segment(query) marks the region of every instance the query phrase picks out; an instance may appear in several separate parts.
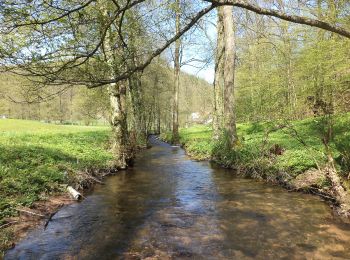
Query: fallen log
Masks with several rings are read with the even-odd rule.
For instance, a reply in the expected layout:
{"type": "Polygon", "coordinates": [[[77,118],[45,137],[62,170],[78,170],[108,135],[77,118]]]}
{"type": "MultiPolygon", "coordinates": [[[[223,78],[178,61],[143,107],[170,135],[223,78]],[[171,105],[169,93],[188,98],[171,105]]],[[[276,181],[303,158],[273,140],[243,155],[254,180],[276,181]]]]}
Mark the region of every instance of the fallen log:
{"type": "Polygon", "coordinates": [[[70,194],[75,200],[80,200],[82,197],[82,195],[72,187],[70,185],[69,187],[68,185],[67,190],[70,194]]]}

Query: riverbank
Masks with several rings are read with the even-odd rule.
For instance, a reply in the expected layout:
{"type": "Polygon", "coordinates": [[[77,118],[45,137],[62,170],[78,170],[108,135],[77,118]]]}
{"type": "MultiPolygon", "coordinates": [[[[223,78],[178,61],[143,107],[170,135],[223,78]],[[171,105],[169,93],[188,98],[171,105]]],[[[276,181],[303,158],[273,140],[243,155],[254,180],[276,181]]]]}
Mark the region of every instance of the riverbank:
{"type": "MultiPolygon", "coordinates": [[[[227,168],[234,168],[238,174],[280,184],[290,190],[307,192],[316,194],[332,202],[331,204],[337,206],[338,202],[331,183],[324,172],[327,165],[327,156],[322,139],[322,130],[319,119],[311,118],[303,120],[290,122],[271,122],[238,124],[239,141],[235,150],[227,149],[224,140],[213,142],[212,137],[212,130],[210,126],[198,125],[180,130],[180,143],[189,155],[195,160],[211,160],[227,168]]],[[[349,190],[348,178],[350,171],[349,153],[350,149],[350,131],[348,127],[350,123],[350,114],[335,117],[333,127],[334,137],[328,145],[335,161],[337,171],[341,180],[341,183],[345,190],[349,190]]],[[[169,142],[171,138],[171,132],[161,135],[162,139],[169,142]]]]}
{"type": "Polygon", "coordinates": [[[4,250],[14,245],[14,241],[23,236],[28,228],[46,221],[50,216],[62,206],[73,202],[66,194],[66,186],[70,185],[79,190],[87,189],[100,180],[111,168],[112,155],[109,148],[110,129],[105,127],[67,126],[42,123],[34,121],[16,120],[0,120],[0,225],[1,229],[0,236],[0,257],[4,250]],[[37,214],[24,213],[27,211],[37,214]]]}
{"type": "Polygon", "coordinates": [[[96,185],[93,191],[81,202],[62,208],[52,219],[46,228],[41,227],[34,230],[18,243],[14,249],[6,252],[7,259],[87,259],[253,259],[330,259],[336,258],[350,259],[350,225],[340,222],[321,199],[307,194],[287,192],[280,187],[233,175],[232,171],[207,162],[199,162],[189,159],[183,149],[169,145],[152,137],[148,140],[152,148],[144,151],[138,155],[133,167],[107,178],[104,185],[96,185]]]}

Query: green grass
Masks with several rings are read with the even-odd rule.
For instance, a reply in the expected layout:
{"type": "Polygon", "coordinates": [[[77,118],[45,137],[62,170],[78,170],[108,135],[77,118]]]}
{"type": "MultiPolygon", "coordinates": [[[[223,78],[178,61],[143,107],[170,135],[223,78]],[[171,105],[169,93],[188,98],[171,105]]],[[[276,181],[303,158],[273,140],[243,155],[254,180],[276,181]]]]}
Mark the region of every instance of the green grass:
{"type": "Polygon", "coordinates": [[[6,119],[0,121],[0,225],[5,217],[12,216],[16,214],[15,208],[19,206],[29,206],[35,201],[47,198],[48,195],[61,192],[62,188],[61,184],[74,184],[77,180],[75,173],[79,171],[103,168],[107,168],[108,164],[112,159],[112,155],[109,151],[109,138],[110,132],[108,127],[67,126],[47,124],[34,121],[30,121],[6,119]]]}
{"type": "MultiPolygon", "coordinates": [[[[211,159],[225,166],[230,167],[237,168],[246,172],[260,175],[264,178],[276,178],[276,173],[287,172],[289,176],[294,177],[310,169],[318,166],[322,167],[326,163],[325,149],[321,139],[322,135],[320,129],[323,126],[320,118],[310,118],[304,120],[288,122],[289,127],[287,127],[273,131],[277,125],[286,124],[286,122],[241,123],[237,125],[237,129],[239,137],[239,142],[235,150],[228,150],[224,148],[224,143],[212,141],[212,129],[208,126],[198,125],[187,128],[180,129],[180,141],[184,146],[189,155],[196,159],[211,159]],[[274,155],[270,153],[270,149],[276,144],[284,149],[282,155],[274,155]],[[299,142],[301,138],[305,143],[299,142]]],[[[349,165],[350,153],[350,113],[345,115],[337,116],[334,122],[334,138],[330,144],[332,151],[334,157],[338,163],[339,168],[345,175],[350,169],[349,165]]],[[[167,133],[162,136],[165,140],[171,140],[171,134],[167,133]]]]}

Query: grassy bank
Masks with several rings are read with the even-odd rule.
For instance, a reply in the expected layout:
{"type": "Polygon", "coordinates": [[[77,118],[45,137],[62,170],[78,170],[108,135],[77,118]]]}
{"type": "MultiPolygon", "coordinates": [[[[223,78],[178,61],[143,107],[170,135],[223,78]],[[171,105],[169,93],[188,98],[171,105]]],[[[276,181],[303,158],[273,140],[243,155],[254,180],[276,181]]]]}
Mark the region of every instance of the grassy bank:
{"type": "MultiPolygon", "coordinates": [[[[322,141],[323,135],[325,130],[325,126],[322,118],[312,118],[304,120],[289,122],[278,122],[248,123],[238,124],[238,129],[239,141],[236,148],[233,150],[225,146],[225,141],[221,140],[214,142],[212,139],[212,129],[208,126],[199,125],[180,130],[180,141],[189,155],[196,159],[202,160],[209,159],[213,160],[226,167],[231,167],[236,169],[241,173],[255,177],[275,181],[282,182],[285,184],[308,184],[308,186],[317,186],[318,188],[327,189],[328,182],[321,175],[316,178],[314,174],[306,174],[311,172],[315,169],[322,169],[327,161],[324,145],[322,141]]],[[[350,143],[350,114],[346,114],[338,117],[333,120],[333,128],[334,138],[330,141],[329,146],[333,156],[337,164],[336,166],[345,181],[350,171],[349,163],[350,143]]],[[[166,140],[171,140],[171,133],[163,134],[162,138],[166,140]]]]}
{"type": "MultiPolygon", "coordinates": [[[[16,208],[21,207],[30,207],[36,200],[45,200],[48,196],[62,192],[64,188],[61,184],[68,184],[77,186],[84,185],[84,176],[81,176],[81,172],[91,171],[100,169],[107,168],[112,158],[112,154],[108,151],[109,143],[109,127],[66,126],[47,124],[33,121],[15,120],[6,119],[0,121],[0,225],[4,224],[6,219],[17,214],[16,208]]],[[[5,244],[7,238],[0,236],[0,246],[5,244]]],[[[1,230],[2,235],[6,232],[1,230]]]]}

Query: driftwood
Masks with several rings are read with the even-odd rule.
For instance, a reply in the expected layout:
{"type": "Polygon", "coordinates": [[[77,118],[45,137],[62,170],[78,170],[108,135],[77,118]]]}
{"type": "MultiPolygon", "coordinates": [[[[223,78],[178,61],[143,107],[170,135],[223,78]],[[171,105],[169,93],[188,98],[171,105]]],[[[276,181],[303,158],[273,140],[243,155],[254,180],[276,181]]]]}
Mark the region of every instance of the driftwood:
{"type": "Polygon", "coordinates": [[[98,183],[102,185],[106,184],[105,183],[94,177],[90,175],[86,174],[88,178],[89,178],[96,182],[97,183],[98,183]]]}
{"type": "Polygon", "coordinates": [[[72,187],[70,185],[69,187],[68,185],[67,190],[70,194],[75,200],[80,200],[82,197],[82,195],[72,187]]]}
{"type": "Polygon", "coordinates": [[[40,214],[30,211],[16,208],[17,211],[25,213],[32,215],[42,217],[46,217],[44,215],[40,214]]]}
{"type": "Polygon", "coordinates": [[[77,174],[83,175],[85,178],[90,179],[97,183],[104,185],[105,183],[100,180],[97,178],[87,173],[87,171],[85,172],[80,172],[77,174]]]}
{"type": "Polygon", "coordinates": [[[11,221],[13,222],[9,222],[0,226],[0,229],[3,229],[12,225],[18,223],[18,221],[11,221]]]}
{"type": "Polygon", "coordinates": [[[335,198],[327,195],[319,191],[319,189],[313,187],[309,187],[310,192],[314,194],[319,196],[324,199],[335,202],[336,200],[335,198]]]}
{"type": "Polygon", "coordinates": [[[60,199],[61,201],[65,201],[70,202],[77,201],[74,199],[60,199]]]}

